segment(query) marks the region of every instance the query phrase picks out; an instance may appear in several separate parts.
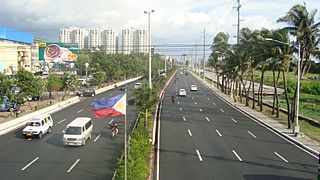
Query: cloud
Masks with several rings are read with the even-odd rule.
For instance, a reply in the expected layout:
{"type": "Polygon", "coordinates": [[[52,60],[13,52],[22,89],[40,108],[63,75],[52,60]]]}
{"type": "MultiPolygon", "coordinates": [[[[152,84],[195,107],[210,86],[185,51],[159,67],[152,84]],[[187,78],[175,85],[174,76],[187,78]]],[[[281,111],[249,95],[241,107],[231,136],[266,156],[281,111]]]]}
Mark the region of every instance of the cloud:
{"type": "MultiPolygon", "coordinates": [[[[38,36],[45,38],[50,41],[58,39],[58,29],[64,27],[76,26],[89,28],[94,27],[111,27],[119,30],[132,27],[147,28],[148,16],[143,12],[154,9],[156,12],[151,14],[152,36],[154,38],[153,42],[157,44],[170,43],[194,43],[203,39],[201,33],[205,27],[208,39],[207,42],[211,42],[214,36],[220,31],[227,32],[234,41],[233,35],[236,35],[236,27],[232,25],[237,24],[237,11],[232,7],[236,6],[236,0],[163,0],[132,0],[128,1],[116,0],[47,0],[21,0],[17,1],[7,0],[3,0],[0,9],[0,24],[27,31],[33,32],[38,36]]],[[[249,27],[253,29],[270,28],[276,28],[282,26],[276,22],[277,18],[284,15],[294,4],[302,3],[302,0],[271,0],[267,1],[263,0],[248,0],[242,1],[241,14],[241,19],[245,20],[241,23],[241,27],[249,27]]],[[[307,6],[311,9],[319,9],[320,4],[314,0],[306,0],[307,6]]],[[[318,11],[317,17],[319,17],[318,11]]]]}

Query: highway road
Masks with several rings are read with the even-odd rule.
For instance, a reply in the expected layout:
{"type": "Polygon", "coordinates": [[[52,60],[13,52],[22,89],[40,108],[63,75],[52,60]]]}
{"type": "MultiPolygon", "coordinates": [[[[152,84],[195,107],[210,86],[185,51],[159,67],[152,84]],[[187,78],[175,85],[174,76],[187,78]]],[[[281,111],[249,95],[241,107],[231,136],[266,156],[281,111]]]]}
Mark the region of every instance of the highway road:
{"type": "MultiPolygon", "coordinates": [[[[33,180],[37,179],[54,180],[72,180],[111,179],[113,174],[113,170],[116,166],[117,160],[121,155],[124,145],[124,117],[109,117],[101,119],[97,119],[92,117],[92,103],[94,99],[100,99],[109,97],[124,93],[124,91],[115,91],[111,90],[92,97],[86,97],[80,102],[64,109],[53,114],[54,125],[51,133],[46,135],[41,139],[32,139],[28,140],[23,137],[21,129],[9,133],[0,137],[0,180],[33,180]],[[85,146],[77,147],[65,147],[62,142],[62,132],[67,124],[77,117],[91,117],[93,118],[93,128],[92,139],[86,141],[85,146]],[[108,124],[112,119],[118,123],[119,133],[115,139],[111,139],[111,135],[108,124]]],[[[133,106],[127,105],[128,130],[132,128],[136,119],[136,112],[133,106]]],[[[129,84],[128,88],[133,89],[134,82],[129,84]]],[[[126,98],[129,99],[130,95],[126,98]]]]}
{"type": "Polygon", "coordinates": [[[177,81],[172,80],[166,88],[160,116],[160,139],[159,174],[157,174],[161,180],[193,180],[197,179],[206,180],[242,180],[251,180],[255,179],[260,180],[275,180],[316,179],[318,159],[314,157],[285,140],[272,132],[252,119],[241,113],[222,100],[206,86],[190,73],[187,75],[182,75],[178,72],[176,75],[177,81]],[[171,98],[175,91],[175,89],[185,88],[188,92],[187,97],[178,97],[175,103],[172,103],[171,98]],[[195,84],[198,88],[198,92],[190,92],[190,88],[191,84],[195,84]]]}

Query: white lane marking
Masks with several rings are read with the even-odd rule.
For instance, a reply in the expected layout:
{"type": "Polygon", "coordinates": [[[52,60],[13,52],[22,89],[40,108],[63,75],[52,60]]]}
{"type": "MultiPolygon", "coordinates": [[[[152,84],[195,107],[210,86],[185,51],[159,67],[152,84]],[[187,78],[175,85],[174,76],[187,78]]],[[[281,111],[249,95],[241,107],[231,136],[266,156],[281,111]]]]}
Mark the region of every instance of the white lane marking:
{"type": "Polygon", "coordinates": [[[209,123],[210,119],[207,117],[206,118],[206,119],[209,123]]]}
{"type": "Polygon", "coordinates": [[[114,120],[115,119],[111,119],[108,124],[110,125],[114,120]]]}
{"type": "Polygon", "coordinates": [[[220,137],[222,136],[220,132],[217,130],[216,131],[220,137]]]}
{"type": "Polygon", "coordinates": [[[197,105],[197,102],[194,103],[197,105]]]}
{"type": "Polygon", "coordinates": [[[207,99],[210,100],[210,98],[207,99]]]}
{"type": "Polygon", "coordinates": [[[98,140],[101,135],[100,133],[94,140],[95,143],[97,140],[98,140]]]}
{"type": "Polygon", "coordinates": [[[215,105],[217,105],[213,102],[212,104],[215,105]]]}
{"type": "Polygon", "coordinates": [[[75,166],[79,163],[80,159],[77,159],[75,163],[67,170],[67,173],[70,173],[75,166]]]}
{"type": "Polygon", "coordinates": [[[200,161],[202,162],[203,160],[201,156],[199,151],[197,149],[196,152],[200,161]]]}
{"type": "Polygon", "coordinates": [[[248,132],[249,134],[255,138],[257,137],[252,133],[249,131],[248,132]]]}
{"type": "Polygon", "coordinates": [[[192,101],[194,98],[195,97],[192,97],[192,101]]]}
{"type": "Polygon", "coordinates": [[[222,112],[224,112],[224,110],[222,109],[219,110],[222,112]]]}
{"type": "Polygon", "coordinates": [[[31,161],[31,162],[21,169],[21,171],[23,171],[33,164],[33,163],[39,159],[39,157],[36,157],[35,159],[31,161]]]}
{"type": "Polygon", "coordinates": [[[236,123],[238,122],[233,118],[231,118],[232,121],[236,123]]]}
{"type": "Polygon", "coordinates": [[[202,112],[202,109],[200,108],[199,107],[199,111],[202,112]]]}
{"type": "Polygon", "coordinates": [[[82,109],[77,112],[78,113],[79,113],[83,111],[83,109],[82,109]]]}
{"type": "Polygon", "coordinates": [[[188,128],[188,132],[191,137],[192,135],[192,134],[190,130],[188,128]]]}
{"type": "Polygon", "coordinates": [[[183,115],[183,120],[186,121],[186,119],[183,115]]]}
{"type": "Polygon", "coordinates": [[[276,152],[273,153],[275,154],[284,161],[287,162],[288,162],[288,161],[276,152]]]}
{"type": "Polygon", "coordinates": [[[235,150],[232,150],[233,154],[237,157],[239,161],[243,161],[239,155],[237,154],[235,150]]]}
{"type": "Polygon", "coordinates": [[[62,120],[56,123],[59,124],[63,122],[67,120],[65,119],[62,120]]]}
{"type": "Polygon", "coordinates": [[[179,100],[177,103],[180,104],[179,100]]]}
{"type": "Polygon", "coordinates": [[[180,108],[180,111],[182,111],[182,108],[180,108]]]}

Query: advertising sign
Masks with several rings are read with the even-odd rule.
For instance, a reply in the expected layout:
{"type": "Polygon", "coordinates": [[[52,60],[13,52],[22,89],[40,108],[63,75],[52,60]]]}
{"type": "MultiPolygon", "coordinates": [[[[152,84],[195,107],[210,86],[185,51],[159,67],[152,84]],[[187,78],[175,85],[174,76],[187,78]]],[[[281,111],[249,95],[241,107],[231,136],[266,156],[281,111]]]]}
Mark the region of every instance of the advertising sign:
{"type": "Polygon", "coordinates": [[[69,43],[49,42],[40,42],[39,45],[39,61],[41,61],[47,63],[54,63],[66,61],[73,61],[77,60],[78,52],[78,47],[77,43],[69,43]]]}

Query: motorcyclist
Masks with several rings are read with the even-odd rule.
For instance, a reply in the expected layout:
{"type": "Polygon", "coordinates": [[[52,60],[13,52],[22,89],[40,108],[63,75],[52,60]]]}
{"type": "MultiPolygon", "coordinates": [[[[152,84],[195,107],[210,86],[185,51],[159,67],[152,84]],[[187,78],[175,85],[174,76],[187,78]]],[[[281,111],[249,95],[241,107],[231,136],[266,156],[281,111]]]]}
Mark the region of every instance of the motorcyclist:
{"type": "Polygon", "coordinates": [[[117,127],[117,123],[115,122],[113,122],[110,127],[113,139],[118,132],[119,131],[117,127]]]}
{"type": "Polygon", "coordinates": [[[175,101],[175,97],[176,96],[172,95],[172,100],[173,104],[175,101]]]}

